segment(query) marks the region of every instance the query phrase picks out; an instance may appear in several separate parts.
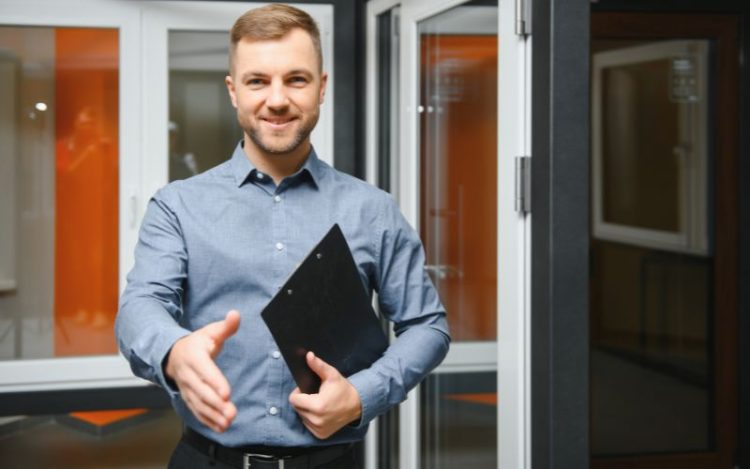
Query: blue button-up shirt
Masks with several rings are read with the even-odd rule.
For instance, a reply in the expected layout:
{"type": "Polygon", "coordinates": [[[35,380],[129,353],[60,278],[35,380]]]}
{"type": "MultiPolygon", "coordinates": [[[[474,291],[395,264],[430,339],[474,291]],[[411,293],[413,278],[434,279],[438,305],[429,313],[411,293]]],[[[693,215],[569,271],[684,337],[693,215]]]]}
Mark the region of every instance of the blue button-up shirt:
{"type": "Polygon", "coordinates": [[[135,374],[160,385],[169,392],[176,410],[188,426],[225,445],[309,446],[361,440],[371,419],[404,400],[408,391],[444,358],[450,344],[444,309],[424,268],[424,252],[417,233],[411,228],[388,193],[335,170],[317,158],[313,150],[301,169],[276,185],[273,180],[253,167],[240,144],[229,161],[190,179],[173,182],[157,192],[150,201],[142,223],[133,267],[121,300],[115,329],[119,345],[135,374]],[[287,398],[296,385],[260,313],[286,279],[335,222],[339,224],[348,242],[364,284],[370,293],[377,291],[381,313],[393,322],[397,339],[374,365],[349,377],[362,401],[362,419],[321,442],[304,427],[287,398]],[[191,413],[174,387],[165,378],[161,364],[176,340],[209,323],[223,319],[230,309],[237,309],[242,317],[238,332],[226,341],[216,361],[231,385],[231,398],[239,412],[227,431],[219,435],[201,424],[191,413]]]}

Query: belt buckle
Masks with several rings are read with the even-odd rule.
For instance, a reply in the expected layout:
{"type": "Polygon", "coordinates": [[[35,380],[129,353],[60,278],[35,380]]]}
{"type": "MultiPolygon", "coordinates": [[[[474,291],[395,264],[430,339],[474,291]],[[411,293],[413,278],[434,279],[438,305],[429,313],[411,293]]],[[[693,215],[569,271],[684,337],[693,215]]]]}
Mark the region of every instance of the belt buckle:
{"type": "Polygon", "coordinates": [[[252,466],[250,458],[267,459],[269,463],[275,459],[278,464],[278,469],[285,469],[285,463],[283,458],[279,458],[277,459],[272,456],[267,455],[263,454],[249,453],[243,453],[243,469],[252,469],[252,466]]]}

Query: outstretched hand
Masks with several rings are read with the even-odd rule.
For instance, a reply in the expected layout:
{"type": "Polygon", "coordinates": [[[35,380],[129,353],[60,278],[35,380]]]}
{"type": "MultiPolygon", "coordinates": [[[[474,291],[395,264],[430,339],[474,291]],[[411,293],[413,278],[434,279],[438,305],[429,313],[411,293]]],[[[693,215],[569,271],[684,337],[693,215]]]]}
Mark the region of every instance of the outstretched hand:
{"type": "Polygon", "coordinates": [[[240,315],[235,309],[227,313],[225,319],[211,323],[178,340],[168,354],[165,369],[165,374],[175,382],[187,406],[200,422],[217,432],[225,431],[237,414],[237,409],[230,400],[231,389],[227,380],[215,363],[214,359],[220,352],[225,341],[239,330],[240,315]]]}
{"type": "Polygon", "coordinates": [[[313,352],[308,352],[306,356],[307,365],[321,378],[321,384],[317,394],[304,394],[297,388],[289,395],[289,402],[294,407],[308,430],[319,439],[326,439],[344,426],[359,419],[361,415],[361,401],[358,393],[351,383],[332,366],[315,356],[313,352]]]}

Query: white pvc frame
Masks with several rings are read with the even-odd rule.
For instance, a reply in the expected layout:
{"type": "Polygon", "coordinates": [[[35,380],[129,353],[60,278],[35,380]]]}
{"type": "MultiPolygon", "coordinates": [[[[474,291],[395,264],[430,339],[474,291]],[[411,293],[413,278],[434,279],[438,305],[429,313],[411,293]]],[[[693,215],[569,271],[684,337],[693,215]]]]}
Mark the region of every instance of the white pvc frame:
{"type": "MultiPolygon", "coordinates": [[[[445,361],[436,369],[435,373],[498,370],[498,467],[512,469],[531,467],[530,440],[530,245],[530,217],[517,214],[514,209],[515,185],[515,157],[530,154],[530,103],[531,51],[530,40],[515,35],[515,1],[499,0],[498,119],[498,283],[498,299],[497,342],[468,342],[454,343],[445,361]]],[[[367,17],[367,164],[367,179],[372,183],[377,183],[377,123],[376,44],[375,38],[376,16],[400,4],[400,101],[399,112],[401,119],[397,193],[400,206],[407,220],[418,230],[419,218],[419,179],[418,116],[417,112],[419,75],[418,22],[462,4],[466,0],[405,0],[401,1],[373,0],[368,2],[367,17]]],[[[419,391],[415,389],[401,406],[400,439],[400,468],[420,468],[419,391]]],[[[374,468],[377,461],[371,450],[366,453],[367,468],[374,468]]],[[[373,437],[368,439],[368,445],[374,447],[378,441],[373,437]]]]}

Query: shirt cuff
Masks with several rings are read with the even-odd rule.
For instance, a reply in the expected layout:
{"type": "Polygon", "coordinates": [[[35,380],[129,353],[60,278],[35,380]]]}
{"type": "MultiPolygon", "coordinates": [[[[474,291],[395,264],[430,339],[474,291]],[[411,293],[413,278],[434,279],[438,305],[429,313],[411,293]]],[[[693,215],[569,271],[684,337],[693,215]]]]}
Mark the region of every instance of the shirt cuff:
{"type": "Polygon", "coordinates": [[[362,408],[361,418],[357,421],[352,423],[351,426],[357,429],[365,428],[373,418],[383,413],[388,409],[386,393],[381,384],[376,373],[370,369],[366,369],[352,375],[348,379],[358,393],[360,398],[362,408]]]}
{"type": "Polygon", "coordinates": [[[153,363],[158,364],[154,369],[154,376],[156,381],[169,395],[172,400],[180,394],[175,382],[166,375],[165,370],[167,357],[173,346],[178,340],[190,334],[189,330],[177,327],[164,332],[161,334],[158,342],[154,344],[152,351],[153,363]]]}

